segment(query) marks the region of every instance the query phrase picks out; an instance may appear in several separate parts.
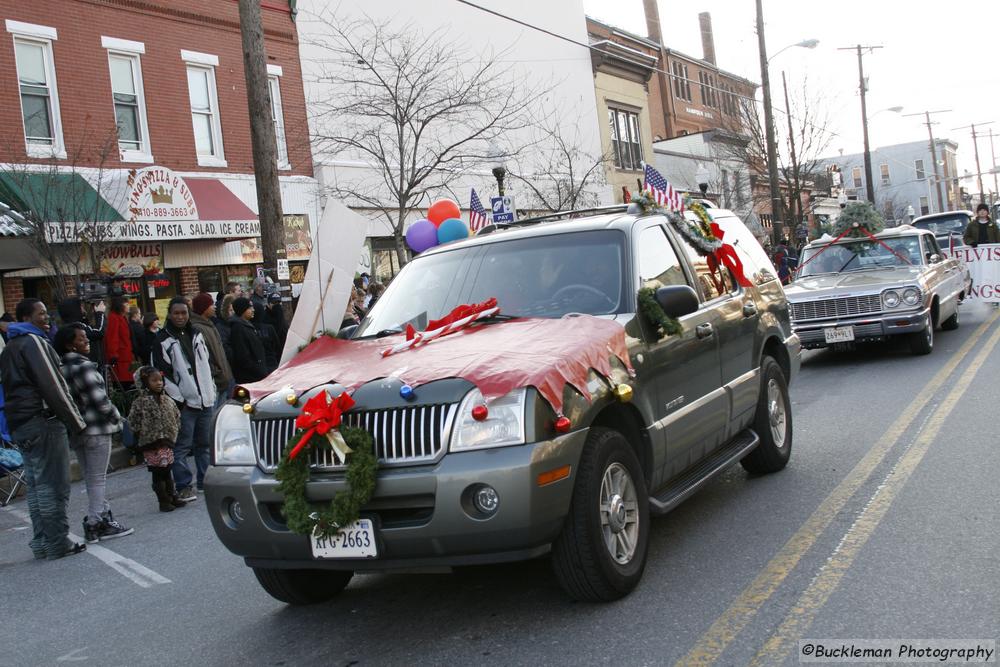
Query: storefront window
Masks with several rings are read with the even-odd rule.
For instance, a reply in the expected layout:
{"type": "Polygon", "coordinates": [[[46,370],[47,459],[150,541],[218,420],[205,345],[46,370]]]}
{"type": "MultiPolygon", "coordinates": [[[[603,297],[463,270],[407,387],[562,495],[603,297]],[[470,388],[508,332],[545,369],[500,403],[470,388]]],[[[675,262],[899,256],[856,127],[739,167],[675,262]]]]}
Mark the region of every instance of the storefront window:
{"type": "Polygon", "coordinates": [[[388,284],[391,280],[401,269],[399,262],[394,239],[390,237],[386,238],[372,238],[372,260],[373,276],[379,283],[388,284]]]}
{"type": "Polygon", "coordinates": [[[246,293],[252,292],[252,286],[255,274],[255,269],[253,265],[244,265],[240,266],[231,266],[226,268],[226,282],[238,282],[246,293]]]}
{"type": "Polygon", "coordinates": [[[200,291],[212,293],[216,293],[223,290],[223,285],[222,270],[216,267],[199,270],[198,275],[199,287],[200,291]]]}
{"type": "Polygon", "coordinates": [[[159,316],[161,321],[161,325],[166,322],[169,309],[169,303],[172,298],[177,295],[177,279],[175,270],[164,273],[146,276],[147,295],[152,302],[153,309],[159,316]]]}

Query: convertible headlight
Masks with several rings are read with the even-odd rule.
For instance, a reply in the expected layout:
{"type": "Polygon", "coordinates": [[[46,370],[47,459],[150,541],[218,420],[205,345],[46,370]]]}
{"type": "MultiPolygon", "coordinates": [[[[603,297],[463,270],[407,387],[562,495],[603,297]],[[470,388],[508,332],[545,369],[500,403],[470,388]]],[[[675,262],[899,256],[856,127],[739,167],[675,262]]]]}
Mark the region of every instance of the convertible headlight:
{"type": "Polygon", "coordinates": [[[249,415],[243,411],[242,406],[238,405],[227,404],[221,408],[215,423],[214,444],[214,465],[248,466],[257,464],[254,448],[249,415]]]}
{"type": "Polygon", "coordinates": [[[888,290],[882,294],[883,305],[888,308],[893,308],[897,307],[900,303],[900,296],[896,291],[892,290],[888,290]]]}
{"type": "Polygon", "coordinates": [[[909,287],[905,289],[902,294],[902,299],[905,304],[909,306],[915,306],[919,304],[921,299],[921,294],[918,288],[909,287]]]}
{"type": "Polygon", "coordinates": [[[525,440],[525,428],[524,421],[526,389],[518,389],[487,403],[478,388],[467,393],[460,406],[456,426],[449,450],[455,452],[523,444],[525,440]]]}

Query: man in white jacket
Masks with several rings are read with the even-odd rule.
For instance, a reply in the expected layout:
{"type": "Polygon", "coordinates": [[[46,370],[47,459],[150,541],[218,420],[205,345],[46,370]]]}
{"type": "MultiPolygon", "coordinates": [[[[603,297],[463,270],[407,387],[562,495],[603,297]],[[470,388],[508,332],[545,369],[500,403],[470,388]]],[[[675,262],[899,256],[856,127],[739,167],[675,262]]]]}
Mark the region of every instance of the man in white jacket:
{"type": "Polygon", "coordinates": [[[197,493],[192,486],[192,474],[186,459],[189,454],[194,454],[196,469],[196,484],[199,491],[202,487],[205,474],[210,463],[211,431],[213,409],[217,395],[211,369],[211,352],[202,334],[191,325],[187,302],[183,297],[176,297],[170,301],[166,325],[157,334],[157,344],[153,349],[154,364],[163,374],[166,394],[177,403],[181,414],[180,429],[174,447],[173,477],[181,500],[188,502],[197,500],[197,493]]]}

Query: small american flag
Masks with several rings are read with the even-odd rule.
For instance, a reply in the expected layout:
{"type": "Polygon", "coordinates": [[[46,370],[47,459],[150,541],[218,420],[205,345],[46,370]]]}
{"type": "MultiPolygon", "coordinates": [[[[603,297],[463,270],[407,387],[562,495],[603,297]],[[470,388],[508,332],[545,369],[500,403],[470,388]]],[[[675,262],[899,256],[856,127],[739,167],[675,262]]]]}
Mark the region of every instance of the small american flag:
{"type": "Polygon", "coordinates": [[[651,194],[658,205],[668,208],[675,211],[684,212],[683,196],[673,188],[673,186],[656,170],[647,164],[644,167],[644,184],[643,189],[651,194]]]}
{"type": "Polygon", "coordinates": [[[470,206],[470,227],[473,233],[477,232],[482,228],[486,226],[488,218],[487,213],[481,202],[477,193],[474,189],[471,189],[470,206]]]}

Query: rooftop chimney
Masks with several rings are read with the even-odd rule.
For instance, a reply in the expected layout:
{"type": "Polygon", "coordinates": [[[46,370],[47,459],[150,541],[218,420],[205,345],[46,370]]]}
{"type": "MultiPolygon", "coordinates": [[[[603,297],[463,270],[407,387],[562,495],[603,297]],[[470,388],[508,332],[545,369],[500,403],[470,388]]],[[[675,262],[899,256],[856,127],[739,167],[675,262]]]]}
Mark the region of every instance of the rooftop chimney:
{"type": "Polygon", "coordinates": [[[703,59],[713,65],[717,65],[714,44],[714,39],[710,12],[701,12],[699,16],[700,29],[703,47],[703,59]]]}
{"type": "Polygon", "coordinates": [[[662,44],[662,40],[659,15],[658,13],[657,0],[643,0],[644,13],[647,25],[647,34],[649,38],[659,44],[662,44]]]}

